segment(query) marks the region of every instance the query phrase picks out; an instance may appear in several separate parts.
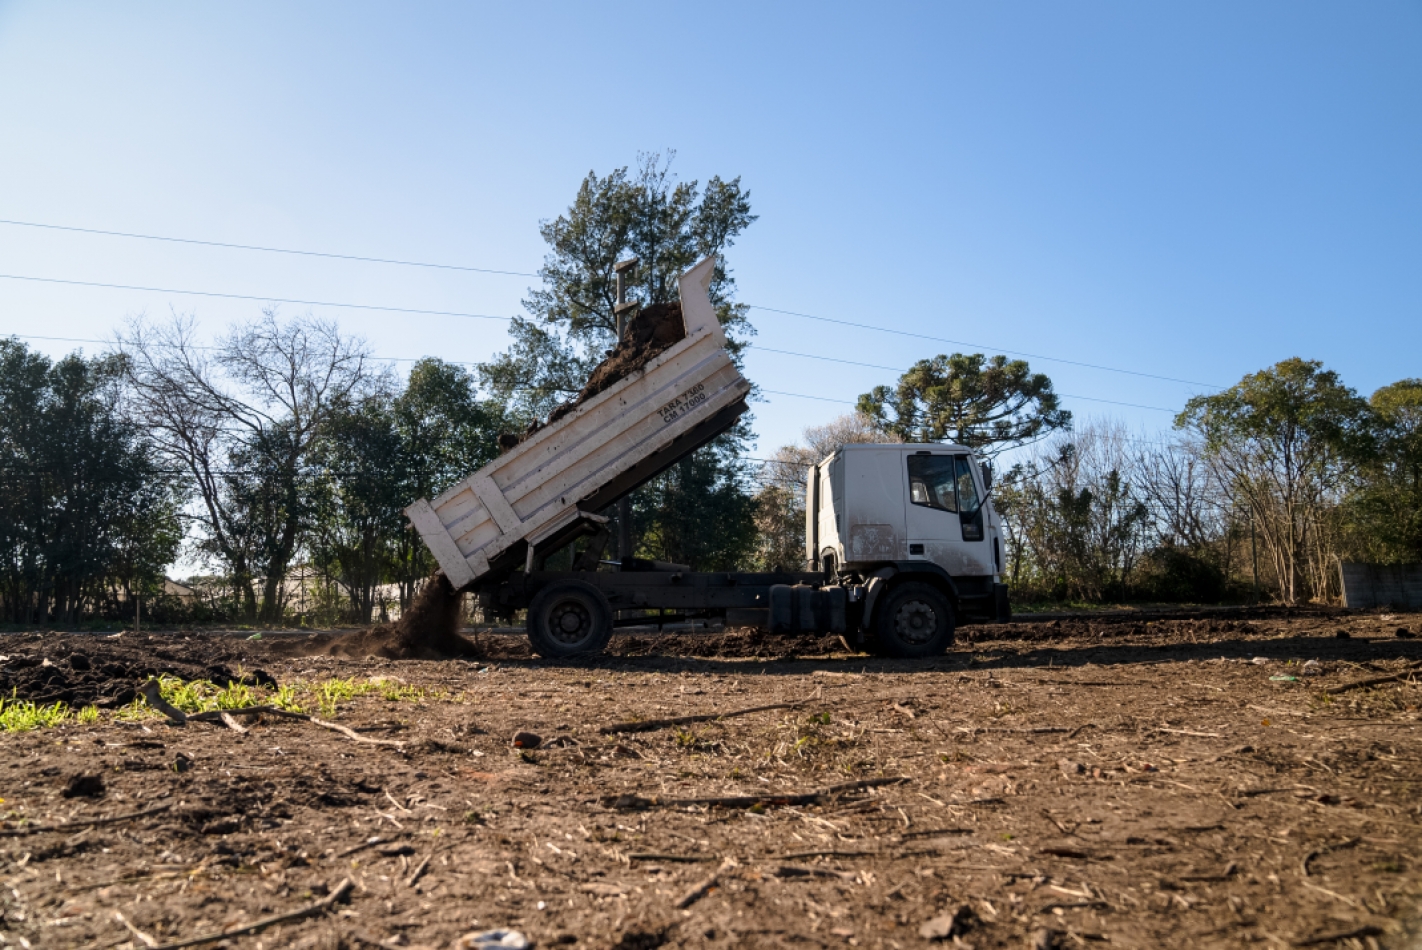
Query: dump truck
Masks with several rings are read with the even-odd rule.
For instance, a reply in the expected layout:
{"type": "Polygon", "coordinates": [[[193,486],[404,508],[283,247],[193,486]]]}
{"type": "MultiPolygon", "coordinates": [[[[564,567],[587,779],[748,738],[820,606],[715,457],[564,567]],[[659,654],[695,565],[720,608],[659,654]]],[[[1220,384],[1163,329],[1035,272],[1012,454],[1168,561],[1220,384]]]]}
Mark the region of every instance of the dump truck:
{"type": "Polygon", "coordinates": [[[731,359],[708,290],[716,260],[708,256],[677,281],[686,336],[616,382],[534,430],[522,442],[437,497],[413,502],[405,511],[454,588],[472,593],[486,613],[511,621],[521,610],[534,651],[548,659],[601,652],[617,627],[713,619],[767,627],[771,632],[838,634],[891,657],[922,657],[943,654],[961,623],[1007,620],[1010,610],[1002,570],[1002,524],[991,503],[991,470],[967,447],[951,444],[848,444],[808,469],[805,488],[805,562],[801,571],[697,573],[686,566],[623,556],[616,562],[602,558],[610,536],[603,510],[731,428],[745,411],[751,386],[731,359]],[[585,537],[588,541],[567,570],[546,570],[548,557],[585,537]]]}

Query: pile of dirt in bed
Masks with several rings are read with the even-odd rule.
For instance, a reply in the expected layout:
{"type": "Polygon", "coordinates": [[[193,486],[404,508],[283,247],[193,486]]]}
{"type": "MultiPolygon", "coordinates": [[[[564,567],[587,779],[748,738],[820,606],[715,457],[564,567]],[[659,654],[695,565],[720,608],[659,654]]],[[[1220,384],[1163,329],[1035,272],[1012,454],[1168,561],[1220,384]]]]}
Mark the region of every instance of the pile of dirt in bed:
{"type": "Polygon", "coordinates": [[[503,433],[499,436],[500,448],[506,453],[546,425],[555,422],[573,411],[580,405],[628,376],[685,337],[685,327],[680,302],[649,305],[639,311],[629,322],[623,338],[594,370],[578,396],[554,409],[545,422],[533,422],[523,434],[503,433]]]}
{"type": "Polygon", "coordinates": [[[390,659],[442,659],[453,657],[479,655],[476,646],[461,635],[463,594],[455,589],[442,573],[437,573],[424,584],[411,605],[396,622],[345,635],[317,637],[302,645],[300,652],[304,654],[360,657],[373,656],[390,659]]]}
{"type": "Polygon", "coordinates": [[[93,705],[108,709],[128,704],[138,695],[138,690],[149,677],[174,676],[186,681],[207,680],[221,687],[236,683],[274,687],[278,684],[266,673],[260,670],[237,674],[226,666],[212,662],[212,649],[191,650],[186,657],[168,648],[153,646],[153,638],[128,633],[113,637],[96,637],[50,633],[32,633],[5,638],[0,657],[0,698],[46,705],[61,702],[77,707],[93,705]]]}

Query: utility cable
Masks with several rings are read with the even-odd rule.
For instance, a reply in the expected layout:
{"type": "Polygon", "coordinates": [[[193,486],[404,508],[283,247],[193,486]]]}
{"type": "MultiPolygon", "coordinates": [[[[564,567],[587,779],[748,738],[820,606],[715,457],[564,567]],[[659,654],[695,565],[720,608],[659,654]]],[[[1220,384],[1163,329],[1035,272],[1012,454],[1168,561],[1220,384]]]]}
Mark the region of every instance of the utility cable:
{"type": "Polygon", "coordinates": [[[512,317],[455,312],[334,302],[316,301],[249,295],[128,285],[4,274],[0,274],[0,279],[4,279],[79,286],[232,299],[261,302],[285,303],[309,306],[319,306],[339,308],[466,318],[511,321],[512,317]]]}
{"type": "MultiPolygon", "coordinates": [[[[1178,410],[1120,402],[1112,400],[1061,393],[1056,393],[1061,397],[1135,408],[1174,413],[1178,410]]],[[[762,393],[794,397],[856,406],[857,402],[832,398],[760,389],[762,393]]],[[[10,334],[22,339],[37,339],[72,342],[85,342],[108,345],[110,341],[87,339],[10,334]]],[[[760,348],[762,351],[805,358],[844,363],[851,362],[833,358],[793,352],[760,348]]],[[[418,362],[417,358],[397,358],[372,355],[372,359],[394,362],[418,362]]],[[[904,372],[897,368],[858,363],[853,365],[867,366],[892,372],[904,372]]],[[[456,365],[478,366],[478,363],[443,360],[456,365]]],[[[216,348],[193,345],[192,349],[209,350],[216,348]]]]}
{"type": "Polygon", "coordinates": [[[975,343],[944,338],[801,313],[748,304],[753,309],[846,326],[977,349],[993,351],[1088,368],[1215,389],[1227,388],[1217,385],[1095,364],[975,343]]]}
{"type": "MultiPolygon", "coordinates": [[[[11,336],[20,339],[89,343],[105,345],[113,345],[113,341],[94,339],[12,334],[0,335],[0,337],[11,336]]],[[[399,358],[370,355],[370,359],[379,361],[396,362],[418,362],[429,357],[415,358],[399,358]]],[[[443,362],[454,365],[471,366],[479,366],[478,362],[467,362],[439,359],[443,362]]],[[[216,347],[193,344],[189,349],[209,351],[219,349],[216,347]]]]}
{"type": "Polygon", "coordinates": [[[538,274],[455,265],[442,264],[280,248],[161,236],[39,223],[0,219],[0,224],[71,232],[224,248],[355,261],[489,274],[534,277],[538,274]]]}
{"type": "MultiPolygon", "coordinates": [[[[120,237],[225,248],[438,269],[531,277],[538,277],[536,273],[501,270],[310,251],[103,230],[4,219],[0,219],[0,224],[120,237]]],[[[850,327],[984,350],[994,350],[998,352],[1081,367],[1216,389],[1226,388],[1221,386],[1132,370],[955,340],[752,304],[745,304],[752,309],[850,327]]],[[[270,299],[239,297],[236,299],[270,299]]]]}

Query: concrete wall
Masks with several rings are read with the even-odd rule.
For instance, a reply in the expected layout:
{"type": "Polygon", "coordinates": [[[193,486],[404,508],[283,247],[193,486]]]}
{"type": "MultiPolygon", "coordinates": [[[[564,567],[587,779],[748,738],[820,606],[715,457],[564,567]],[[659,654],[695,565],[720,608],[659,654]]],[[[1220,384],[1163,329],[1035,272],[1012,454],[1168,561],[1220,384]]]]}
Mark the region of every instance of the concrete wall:
{"type": "Polygon", "coordinates": [[[1381,607],[1393,606],[1398,607],[1422,608],[1422,564],[1393,566],[1340,562],[1340,578],[1345,606],[1352,608],[1381,607]]]}

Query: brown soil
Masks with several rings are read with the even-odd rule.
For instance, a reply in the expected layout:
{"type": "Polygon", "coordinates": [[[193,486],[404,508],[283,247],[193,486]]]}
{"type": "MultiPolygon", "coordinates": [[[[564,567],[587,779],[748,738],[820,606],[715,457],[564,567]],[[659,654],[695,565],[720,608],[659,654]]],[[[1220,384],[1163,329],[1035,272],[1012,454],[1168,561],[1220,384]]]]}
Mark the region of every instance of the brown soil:
{"type": "Polygon", "coordinates": [[[425,695],[358,695],[325,718],[399,746],[365,744],[299,719],[260,719],[244,735],[207,723],[123,722],[107,711],[95,722],[6,735],[1,743],[0,943],[40,947],[143,946],[122,921],[162,944],[305,908],[348,877],[355,886],[345,906],[228,941],[232,948],[448,947],[461,933],[510,926],[546,947],[929,947],[919,927],[957,910],[962,944],[1019,950],[1043,927],[1056,932],[1056,947],[1416,946],[1422,904],[1422,643],[1396,631],[1422,632],[1422,614],[1245,611],[1233,616],[1134,622],[1095,618],[968,628],[948,656],[918,663],[852,655],[829,641],[782,641],[756,633],[614,639],[614,655],[580,664],[544,664],[513,637],[484,637],[484,663],[293,656],[304,635],[269,634],[261,641],[190,632],[138,636],[0,635],[0,655],[133,666],[265,668],[286,685],[394,676],[425,695]],[[729,712],[790,701],[799,705],[653,731],[603,735],[603,724],[729,712]],[[878,788],[843,788],[809,804],[776,804],[793,795],[884,777],[908,780],[878,788]],[[115,824],[15,834],[36,827],[162,808],[115,824]],[[690,800],[769,795],[755,810],[690,800]],[[537,749],[510,747],[517,730],[543,737],[537,749]],[[716,886],[680,907],[719,868],[716,886]],[[74,776],[104,776],[101,789],[74,776]]]}
{"type": "Polygon", "coordinates": [[[507,452],[546,425],[557,421],[573,411],[580,405],[642,367],[651,360],[685,337],[685,326],[679,301],[665,304],[654,304],[639,310],[629,323],[623,338],[607,355],[591,374],[585,386],[578,396],[554,409],[545,422],[534,422],[522,435],[504,433],[499,436],[500,447],[507,452]]]}
{"type": "Polygon", "coordinates": [[[134,701],[138,687],[151,677],[172,676],[187,680],[204,679],[225,687],[235,682],[266,686],[275,684],[271,677],[261,669],[238,673],[227,665],[238,655],[225,650],[211,651],[199,659],[181,657],[165,646],[136,651],[120,637],[113,641],[103,635],[77,639],[43,649],[27,649],[25,644],[35,639],[33,635],[4,638],[0,660],[0,701],[13,698],[43,705],[63,703],[78,707],[93,705],[109,710],[134,701]]]}
{"type": "Polygon", "coordinates": [[[475,657],[479,653],[474,644],[460,635],[463,594],[457,591],[442,573],[435,573],[421,588],[411,605],[395,623],[376,626],[366,630],[336,635],[323,634],[312,637],[309,641],[283,643],[282,648],[301,655],[321,655],[400,660],[413,659],[435,660],[456,657],[475,657]]]}

